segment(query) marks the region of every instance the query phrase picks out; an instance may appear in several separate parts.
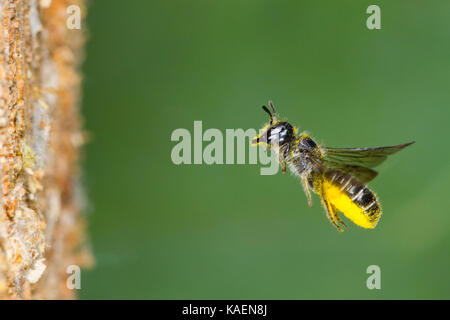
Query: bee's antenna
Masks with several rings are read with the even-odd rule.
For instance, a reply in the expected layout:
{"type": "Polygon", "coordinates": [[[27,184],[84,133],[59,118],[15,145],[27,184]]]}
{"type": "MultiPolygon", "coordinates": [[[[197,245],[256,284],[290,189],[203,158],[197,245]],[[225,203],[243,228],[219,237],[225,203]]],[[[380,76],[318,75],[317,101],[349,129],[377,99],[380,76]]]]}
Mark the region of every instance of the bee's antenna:
{"type": "Polygon", "coordinates": [[[264,104],[262,107],[263,110],[269,114],[270,118],[270,123],[271,125],[273,121],[273,117],[272,114],[269,110],[264,104]]]}
{"type": "Polygon", "coordinates": [[[269,107],[270,106],[273,112],[274,117],[276,118],[276,111],[274,107],[273,103],[270,99],[269,103],[269,107]]]}

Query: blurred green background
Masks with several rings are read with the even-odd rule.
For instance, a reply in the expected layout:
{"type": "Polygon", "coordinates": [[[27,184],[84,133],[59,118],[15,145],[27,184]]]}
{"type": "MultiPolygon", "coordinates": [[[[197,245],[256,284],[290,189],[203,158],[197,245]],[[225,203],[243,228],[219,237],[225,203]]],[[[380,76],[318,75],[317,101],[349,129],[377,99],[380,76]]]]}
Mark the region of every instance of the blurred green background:
{"type": "Polygon", "coordinates": [[[87,210],[90,236],[97,264],[94,269],[83,271],[81,299],[415,299],[450,299],[450,217],[448,203],[450,184],[450,152],[448,148],[450,109],[450,1],[422,1],[270,1],[266,0],[226,1],[197,0],[193,1],[90,0],[87,21],[89,36],[85,65],[83,111],[86,127],[94,139],[86,147],[84,178],[90,204],[87,210]],[[304,130],[308,130],[317,141],[333,147],[366,147],[398,144],[415,139],[416,144],[404,150],[379,167],[380,175],[369,185],[380,197],[384,213],[375,230],[365,230],[347,221],[348,228],[341,235],[328,221],[317,197],[313,197],[313,207],[309,209],[300,182],[291,175],[260,176],[260,165],[174,165],[171,161],[171,132],[177,128],[193,129],[193,120],[203,120],[203,128],[258,128],[268,119],[259,106],[273,100],[280,114],[304,130]],[[372,4],[380,5],[382,30],[366,29],[366,8],[372,4]],[[367,290],[368,265],[378,265],[381,269],[381,290],[367,290]]]}

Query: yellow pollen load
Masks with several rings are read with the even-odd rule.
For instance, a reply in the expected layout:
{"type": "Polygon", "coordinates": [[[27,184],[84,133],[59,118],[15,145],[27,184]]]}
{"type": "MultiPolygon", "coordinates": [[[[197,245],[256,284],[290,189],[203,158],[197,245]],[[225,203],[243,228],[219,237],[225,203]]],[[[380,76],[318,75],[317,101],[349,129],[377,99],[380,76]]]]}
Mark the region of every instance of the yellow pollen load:
{"type": "Polygon", "coordinates": [[[325,179],[323,185],[325,197],[337,210],[341,212],[349,219],[354,223],[359,226],[366,228],[373,229],[376,225],[376,221],[372,224],[369,220],[369,217],[365,214],[363,209],[358,206],[345,192],[341,190],[341,187],[335,185],[329,180],[325,179]]]}

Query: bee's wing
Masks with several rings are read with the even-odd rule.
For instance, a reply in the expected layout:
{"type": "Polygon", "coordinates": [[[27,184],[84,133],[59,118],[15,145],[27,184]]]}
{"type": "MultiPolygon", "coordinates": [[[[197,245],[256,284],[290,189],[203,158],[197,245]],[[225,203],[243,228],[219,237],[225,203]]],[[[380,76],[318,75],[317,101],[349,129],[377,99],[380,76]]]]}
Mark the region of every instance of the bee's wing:
{"type": "Polygon", "coordinates": [[[369,168],[353,165],[348,165],[336,162],[330,161],[325,161],[325,164],[327,168],[336,169],[343,172],[347,173],[359,180],[362,183],[366,183],[374,179],[378,174],[379,173],[374,170],[369,168]]]}
{"type": "Polygon", "coordinates": [[[415,142],[410,142],[403,144],[394,146],[370,148],[334,148],[322,147],[325,153],[324,160],[329,163],[334,164],[345,165],[355,167],[359,167],[372,168],[377,166],[387,159],[388,156],[397,152],[410,145],[415,142]]]}

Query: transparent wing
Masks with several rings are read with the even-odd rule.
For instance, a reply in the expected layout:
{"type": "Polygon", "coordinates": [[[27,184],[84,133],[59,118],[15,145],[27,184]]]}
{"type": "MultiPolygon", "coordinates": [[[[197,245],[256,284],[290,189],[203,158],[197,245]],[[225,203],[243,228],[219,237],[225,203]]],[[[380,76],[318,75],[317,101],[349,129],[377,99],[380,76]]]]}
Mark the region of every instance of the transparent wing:
{"type": "Polygon", "coordinates": [[[359,166],[351,165],[347,165],[330,161],[326,161],[326,164],[328,168],[336,169],[343,172],[347,173],[354,177],[362,183],[366,183],[374,179],[378,174],[379,173],[374,170],[369,168],[359,166]]]}
{"type": "Polygon", "coordinates": [[[329,170],[337,170],[341,172],[346,173],[352,176],[358,180],[362,183],[366,183],[374,179],[378,174],[375,170],[365,167],[354,165],[350,165],[339,162],[332,161],[328,159],[316,158],[310,158],[310,159],[314,166],[318,168],[323,172],[327,172],[329,170]]]}
{"type": "Polygon", "coordinates": [[[404,144],[394,146],[370,148],[336,148],[322,147],[325,152],[324,160],[332,166],[343,165],[359,167],[372,168],[377,166],[387,159],[388,156],[397,152],[410,145],[415,142],[409,142],[404,144]]]}

